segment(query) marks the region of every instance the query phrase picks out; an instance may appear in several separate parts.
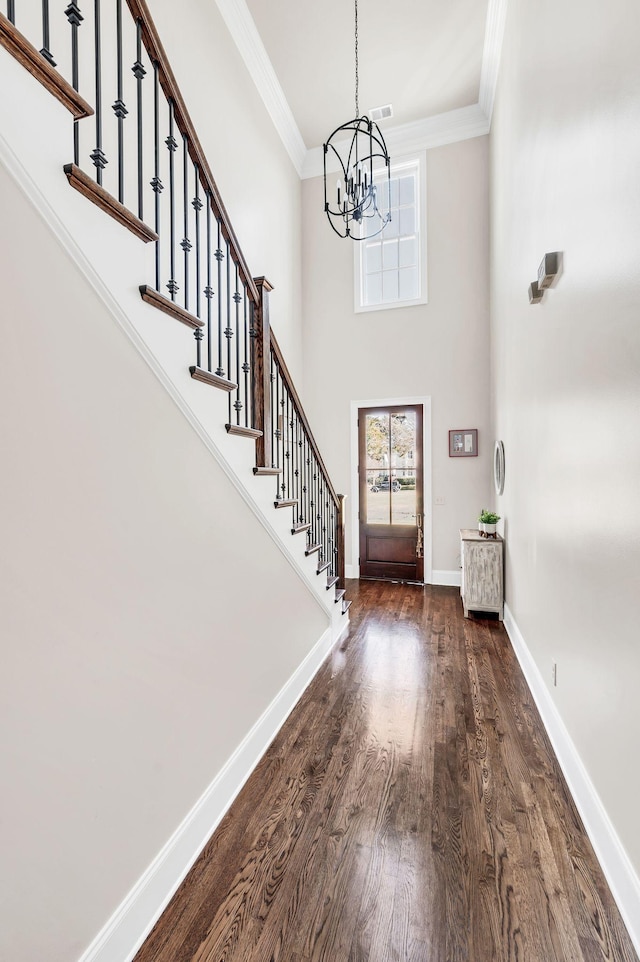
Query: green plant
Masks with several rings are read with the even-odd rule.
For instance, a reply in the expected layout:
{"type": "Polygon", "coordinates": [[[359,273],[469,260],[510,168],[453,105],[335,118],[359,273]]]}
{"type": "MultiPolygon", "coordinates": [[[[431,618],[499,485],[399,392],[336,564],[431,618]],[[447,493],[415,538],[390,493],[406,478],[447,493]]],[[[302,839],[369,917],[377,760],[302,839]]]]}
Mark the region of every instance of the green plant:
{"type": "Polygon", "coordinates": [[[487,510],[483,508],[479,517],[478,520],[480,523],[489,524],[496,524],[500,520],[500,516],[493,512],[487,510]]]}

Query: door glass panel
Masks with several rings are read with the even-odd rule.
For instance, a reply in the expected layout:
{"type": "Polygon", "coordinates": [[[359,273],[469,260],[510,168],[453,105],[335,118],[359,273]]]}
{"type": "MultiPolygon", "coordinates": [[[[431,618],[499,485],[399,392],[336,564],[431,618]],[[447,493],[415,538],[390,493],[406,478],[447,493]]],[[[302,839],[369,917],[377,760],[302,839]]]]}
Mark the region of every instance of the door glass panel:
{"type": "Polygon", "coordinates": [[[413,410],[402,413],[392,414],[390,418],[390,468],[391,482],[390,486],[391,500],[391,524],[415,525],[417,500],[416,483],[417,464],[416,435],[416,414],[413,410]]]}
{"type": "Polygon", "coordinates": [[[378,414],[366,414],[366,516],[364,520],[369,524],[391,524],[391,506],[389,486],[386,482],[389,472],[390,432],[389,414],[382,412],[378,414]]]}

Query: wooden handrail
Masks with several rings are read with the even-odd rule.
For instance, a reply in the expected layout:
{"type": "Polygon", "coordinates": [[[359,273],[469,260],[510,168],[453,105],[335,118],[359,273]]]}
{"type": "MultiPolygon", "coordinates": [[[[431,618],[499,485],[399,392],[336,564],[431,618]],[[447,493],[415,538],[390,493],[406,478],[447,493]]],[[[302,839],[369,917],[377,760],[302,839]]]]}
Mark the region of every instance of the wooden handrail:
{"type": "Polygon", "coordinates": [[[336,506],[340,507],[339,497],[336,493],[312,432],[301,402],[295,388],[294,383],[274,334],[271,329],[271,347],[279,368],[284,383],[295,407],[299,420],[302,424],[319,466],[323,474],[327,487],[336,506]]]}
{"type": "Polygon", "coordinates": [[[179,130],[187,139],[189,155],[193,163],[197,165],[205,187],[211,196],[213,210],[220,223],[223,236],[229,244],[233,260],[237,264],[240,275],[255,305],[259,304],[259,295],[227,213],[216,184],[205,154],[188,111],[147,5],[146,0],[126,0],[134,20],[141,22],[143,43],[152,62],[157,63],[159,82],[166,97],[173,103],[175,121],[179,130]]]}

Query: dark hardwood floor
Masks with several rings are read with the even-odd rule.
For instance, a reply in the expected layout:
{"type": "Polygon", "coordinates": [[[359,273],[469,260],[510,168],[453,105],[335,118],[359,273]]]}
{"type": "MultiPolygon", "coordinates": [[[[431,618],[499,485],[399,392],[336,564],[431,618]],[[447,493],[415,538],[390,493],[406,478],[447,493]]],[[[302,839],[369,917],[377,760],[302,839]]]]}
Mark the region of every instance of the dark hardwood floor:
{"type": "Polygon", "coordinates": [[[137,962],[517,962],[638,962],[595,858],[501,623],[484,619],[464,620],[457,589],[348,581],[348,597],[353,599],[350,634],[333,652],[275,740],[137,956],[137,962]]]}

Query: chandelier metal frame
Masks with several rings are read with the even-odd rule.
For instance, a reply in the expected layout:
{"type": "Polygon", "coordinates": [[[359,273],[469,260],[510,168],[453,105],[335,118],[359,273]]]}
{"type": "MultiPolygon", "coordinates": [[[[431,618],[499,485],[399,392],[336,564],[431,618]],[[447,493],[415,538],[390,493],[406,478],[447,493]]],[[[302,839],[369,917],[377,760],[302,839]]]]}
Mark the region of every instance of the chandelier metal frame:
{"type": "Polygon", "coordinates": [[[376,123],[366,116],[360,116],[359,103],[358,26],[358,0],[354,0],[355,12],[355,118],[336,128],[323,145],[324,173],[324,208],[332,228],[341,238],[349,237],[358,241],[367,240],[380,234],[392,218],[389,210],[391,167],[390,159],[382,133],[376,123]],[[329,166],[334,157],[338,163],[338,177],[335,193],[331,199],[327,179],[333,172],[327,170],[329,157],[329,166]],[[386,180],[384,185],[376,184],[374,178],[377,168],[381,168],[383,162],[386,169],[386,180]],[[382,185],[387,192],[386,204],[387,213],[382,215],[379,202],[379,190],[382,185]]]}

